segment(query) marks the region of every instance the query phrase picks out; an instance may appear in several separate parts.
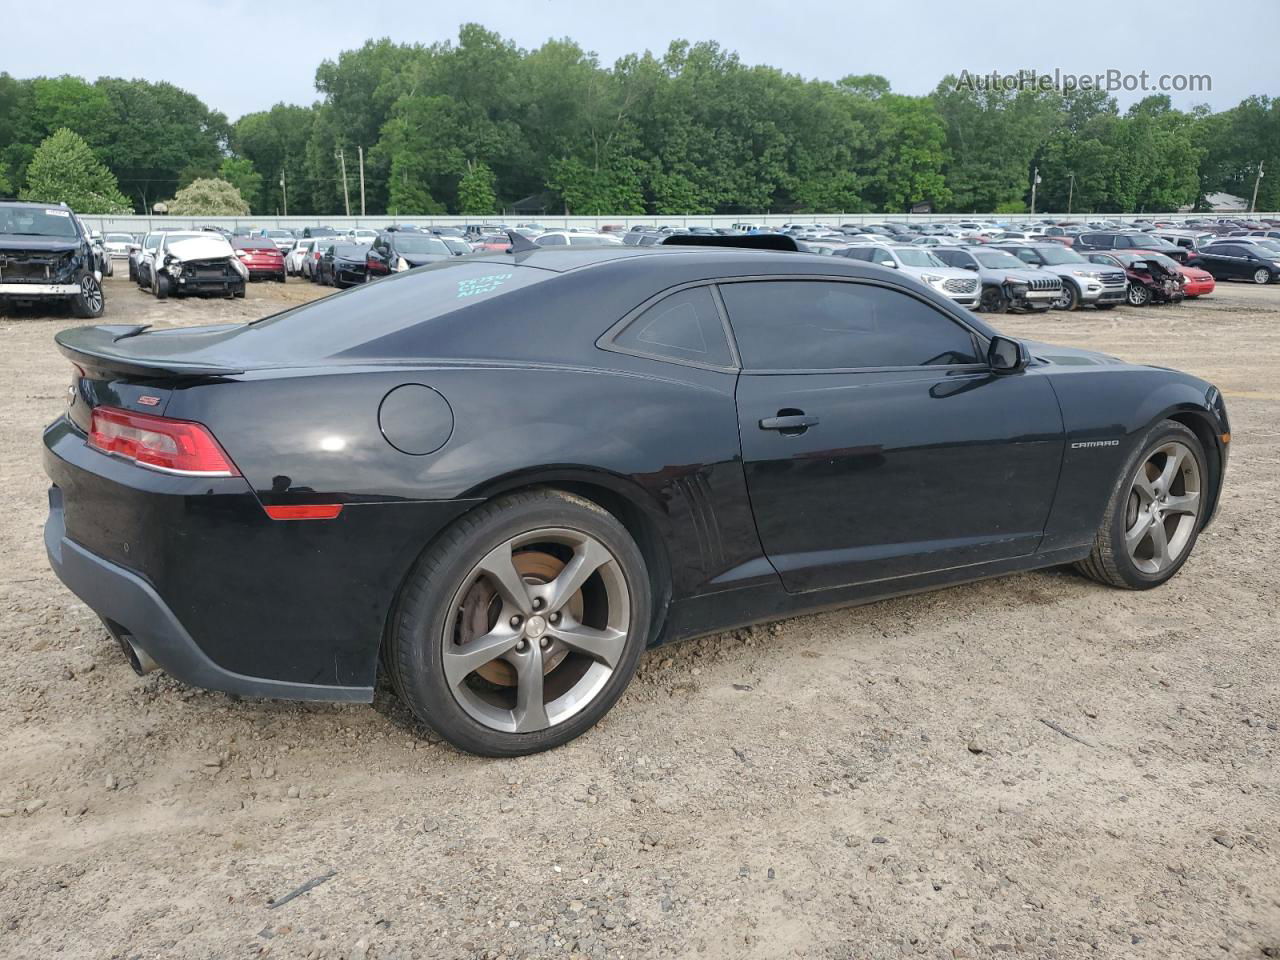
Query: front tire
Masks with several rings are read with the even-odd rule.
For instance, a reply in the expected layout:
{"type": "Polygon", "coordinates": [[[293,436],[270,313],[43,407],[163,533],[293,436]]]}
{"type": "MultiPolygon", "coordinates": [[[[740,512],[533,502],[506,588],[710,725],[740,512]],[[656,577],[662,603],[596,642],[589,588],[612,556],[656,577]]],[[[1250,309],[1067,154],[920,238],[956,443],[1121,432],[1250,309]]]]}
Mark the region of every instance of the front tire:
{"type": "Polygon", "coordinates": [[[986,312],[998,314],[1005,313],[1009,306],[1001,289],[994,286],[983,287],[978,306],[979,312],[986,312]]]}
{"type": "Polygon", "coordinates": [[[1087,576],[1104,584],[1125,589],[1148,589],[1165,583],[1179,571],[1195,545],[1209,494],[1205,452],[1195,433],[1177,421],[1163,420],[1153,428],[1124,467],[1115,486],[1089,557],[1076,567],[1087,576]]]}
{"type": "Polygon", "coordinates": [[[155,296],[158,300],[166,300],[171,291],[171,283],[167,275],[156,272],[153,277],[152,289],[155,296]]]}
{"type": "Polygon", "coordinates": [[[1253,280],[1255,284],[1264,285],[1271,281],[1271,272],[1265,269],[1258,269],[1253,275],[1253,280]]]}
{"type": "Polygon", "coordinates": [[[76,317],[82,319],[90,319],[101,317],[105,311],[105,299],[100,284],[92,275],[84,275],[79,282],[79,290],[72,300],[72,308],[76,317]]]}
{"type": "Polygon", "coordinates": [[[451,527],[422,555],[403,586],[389,629],[386,660],[396,691],[419,719],[459,749],[486,756],[505,757],[529,754],[559,746],[586,732],[611,708],[628,684],[649,638],[651,590],[643,557],[622,523],[595,503],[559,490],[540,489],[504,496],[467,514],[451,527]]]}
{"type": "Polygon", "coordinates": [[[1149,304],[1152,298],[1150,290],[1144,285],[1140,283],[1131,282],[1129,286],[1126,294],[1129,305],[1135,307],[1141,307],[1149,304]]]}

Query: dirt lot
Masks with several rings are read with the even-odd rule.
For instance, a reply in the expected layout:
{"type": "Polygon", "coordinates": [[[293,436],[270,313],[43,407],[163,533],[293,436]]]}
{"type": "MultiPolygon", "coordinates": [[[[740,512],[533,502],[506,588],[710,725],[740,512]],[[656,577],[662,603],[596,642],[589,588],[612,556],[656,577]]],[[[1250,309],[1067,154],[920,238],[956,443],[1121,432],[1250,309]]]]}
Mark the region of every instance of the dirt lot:
{"type": "MultiPolygon", "coordinates": [[[[385,692],[374,708],[251,702],[185,689],[159,674],[137,679],[93,616],[48,572],[41,539],[46,482],[39,465],[39,431],[61,411],[69,369],[50,340],[70,319],[0,318],[0,483],[10,507],[0,517],[0,950],[4,958],[441,957],[1082,957],[1208,958],[1280,956],[1280,324],[1280,289],[1230,284],[1201,304],[1000,320],[1006,331],[1185,369],[1217,382],[1228,397],[1236,441],[1220,516],[1182,573],[1165,588],[1140,594],[1109,590],[1057,569],[729,634],[649,653],[632,688],[602,725],[567,748],[514,762],[474,760],[421,737],[385,692]],[[274,909],[268,903],[327,873],[328,881],[274,909]]],[[[305,283],[254,284],[247,300],[156,302],[118,277],[107,283],[109,319],[188,322],[255,317],[321,292],[305,283]]]]}

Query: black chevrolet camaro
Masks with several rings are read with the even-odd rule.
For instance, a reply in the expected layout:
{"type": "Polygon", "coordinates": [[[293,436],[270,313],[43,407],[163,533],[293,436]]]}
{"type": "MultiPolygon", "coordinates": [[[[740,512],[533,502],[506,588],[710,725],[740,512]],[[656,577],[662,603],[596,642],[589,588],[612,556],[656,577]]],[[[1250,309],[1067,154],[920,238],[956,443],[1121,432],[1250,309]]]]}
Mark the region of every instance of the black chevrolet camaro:
{"type": "Polygon", "coordinates": [[[45,430],[45,467],[53,482],[45,539],[54,570],[104,621],[137,669],[162,668],[181,681],[241,695],[369,702],[380,666],[417,716],[460,749],[513,756],[552,747],[583,733],[617,701],[645,647],[731,627],[1068,562],[1102,583],[1133,590],[1157,586],[1179,571],[1216,507],[1227,461],[1230,428],[1220,392],[1198,378],[1086,351],[1011,340],[908,276],[848,259],[711,246],[519,250],[513,253],[443,260],[248,324],[199,327],[90,326],[59,333],[56,343],[73,364],[68,410],[45,430]]]}

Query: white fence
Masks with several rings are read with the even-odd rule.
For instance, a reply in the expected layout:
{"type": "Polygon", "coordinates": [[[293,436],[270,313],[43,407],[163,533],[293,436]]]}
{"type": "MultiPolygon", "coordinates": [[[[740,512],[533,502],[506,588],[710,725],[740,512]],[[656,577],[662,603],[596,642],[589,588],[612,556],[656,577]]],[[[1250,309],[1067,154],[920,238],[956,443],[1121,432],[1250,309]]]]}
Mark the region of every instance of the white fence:
{"type": "MultiPolygon", "coordinates": [[[[1043,212],[1035,214],[847,214],[843,213],[803,214],[676,216],[410,216],[397,217],[381,216],[351,217],[327,216],[253,217],[113,216],[83,215],[82,219],[92,227],[104,231],[144,233],[156,226],[183,227],[218,225],[233,229],[241,226],[300,229],[308,226],[325,225],[341,230],[352,228],[379,228],[395,223],[410,223],[420,226],[459,226],[469,224],[501,224],[538,223],[547,227],[581,227],[596,229],[606,225],[681,226],[727,227],[740,223],[778,226],[789,223],[859,224],[897,222],[944,223],[978,218],[1013,223],[1036,221],[1047,218],[1080,222],[1099,219],[1134,218],[1180,220],[1196,216],[1224,216],[1228,214],[1147,213],[1113,214],[1063,214],[1043,212]]],[[[1275,218],[1280,215],[1273,213],[1236,213],[1231,216],[1275,218]]]]}

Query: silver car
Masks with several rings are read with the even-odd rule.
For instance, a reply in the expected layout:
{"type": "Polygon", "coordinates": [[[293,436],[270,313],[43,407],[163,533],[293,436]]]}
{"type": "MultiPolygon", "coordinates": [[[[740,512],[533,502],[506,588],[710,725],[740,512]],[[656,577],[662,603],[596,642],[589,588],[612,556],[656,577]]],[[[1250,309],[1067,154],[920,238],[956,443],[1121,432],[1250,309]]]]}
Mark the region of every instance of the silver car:
{"type": "Polygon", "coordinates": [[[868,262],[902,271],[963,306],[976,308],[980,295],[980,280],[971,272],[948,266],[926,248],[905,244],[895,245],[872,243],[853,245],[841,250],[835,251],[835,255],[868,262]]]}
{"type": "Polygon", "coordinates": [[[933,253],[947,265],[978,274],[982,286],[978,309],[985,312],[1003,313],[1009,310],[1024,310],[1032,312],[1046,312],[1062,295],[1062,280],[1055,274],[1029,268],[1019,259],[1006,251],[981,247],[953,247],[934,248],[933,253]]]}

